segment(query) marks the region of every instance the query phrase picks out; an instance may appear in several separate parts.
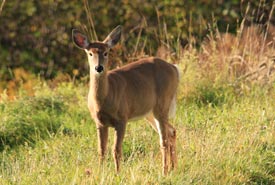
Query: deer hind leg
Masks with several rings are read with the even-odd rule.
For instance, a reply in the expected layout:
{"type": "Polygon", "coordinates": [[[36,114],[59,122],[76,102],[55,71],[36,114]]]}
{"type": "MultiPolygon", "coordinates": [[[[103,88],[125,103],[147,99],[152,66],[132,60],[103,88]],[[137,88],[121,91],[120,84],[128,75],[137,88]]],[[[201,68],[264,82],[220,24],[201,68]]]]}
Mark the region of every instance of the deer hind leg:
{"type": "MultiPolygon", "coordinates": [[[[168,144],[167,142],[168,151],[170,155],[170,159],[171,169],[173,169],[175,168],[177,164],[176,147],[176,131],[172,125],[168,123],[166,123],[168,128],[167,127],[168,144]]],[[[159,131],[159,123],[157,119],[155,118],[154,118],[153,114],[149,114],[146,118],[149,122],[152,127],[156,132],[160,134],[159,131]]]]}
{"type": "Polygon", "coordinates": [[[119,125],[115,127],[114,145],[113,152],[113,156],[115,164],[116,171],[119,172],[120,168],[120,160],[122,156],[122,147],[123,139],[125,134],[126,124],[119,124],[119,125]]]}
{"type": "Polygon", "coordinates": [[[160,139],[160,147],[162,155],[163,170],[163,174],[166,175],[168,171],[168,158],[170,151],[169,153],[170,148],[169,145],[168,128],[165,121],[155,119],[155,124],[158,131],[158,132],[160,139]]]}
{"type": "MultiPolygon", "coordinates": [[[[177,164],[176,147],[176,130],[172,125],[168,123],[169,124],[167,124],[169,128],[168,127],[169,139],[170,151],[170,155],[171,169],[173,169],[175,168],[177,164]]],[[[175,94],[170,104],[169,112],[169,116],[170,118],[175,117],[176,111],[176,94],[175,94]]]]}
{"type": "Polygon", "coordinates": [[[173,169],[177,166],[177,162],[176,147],[176,130],[172,125],[168,123],[167,126],[168,124],[168,129],[169,141],[170,153],[170,157],[171,169],[173,169]]]}
{"type": "Polygon", "coordinates": [[[99,127],[98,129],[97,127],[98,143],[98,151],[100,158],[100,163],[102,164],[104,160],[104,157],[106,152],[108,137],[108,127],[99,127]]]}
{"type": "Polygon", "coordinates": [[[146,119],[153,129],[158,133],[159,131],[158,130],[156,121],[157,121],[153,114],[151,112],[150,114],[146,116],[146,119]]]}

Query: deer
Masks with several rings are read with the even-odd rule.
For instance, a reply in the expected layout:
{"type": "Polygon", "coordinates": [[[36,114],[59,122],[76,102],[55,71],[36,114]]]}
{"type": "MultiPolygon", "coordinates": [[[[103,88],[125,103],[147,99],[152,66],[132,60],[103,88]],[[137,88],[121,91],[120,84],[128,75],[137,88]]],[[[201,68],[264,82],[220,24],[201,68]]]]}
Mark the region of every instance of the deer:
{"type": "Polygon", "coordinates": [[[112,70],[108,70],[108,53],[120,40],[122,32],[122,26],[119,25],[109,33],[107,37],[102,41],[98,41],[90,42],[87,36],[76,29],[72,29],[72,38],[75,45],[86,52],[88,58],[90,77],[89,81],[88,104],[88,108],[92,118],[94,121],[97,129],[98,145],[98,151],[101,165],[103,163],[106,152],[108,137],[108,128],[114,128],[114,136],[113,155],[116,173],[120,172],[120,161],[122,157],[122,145],[125,134],[126,126],[127,122],[139,118],[146,118],[155,131],[159,134],[160,146],[162,157],[162,172],[165,176],[170,169],[174,169],[177,165],[176,146],[176,130],[169,122],[169,117],[175,115],[176,101],[176,94],[179,82],[179,72],[178,67],[159,58],[155,57],[147,57],[112,70]]]}

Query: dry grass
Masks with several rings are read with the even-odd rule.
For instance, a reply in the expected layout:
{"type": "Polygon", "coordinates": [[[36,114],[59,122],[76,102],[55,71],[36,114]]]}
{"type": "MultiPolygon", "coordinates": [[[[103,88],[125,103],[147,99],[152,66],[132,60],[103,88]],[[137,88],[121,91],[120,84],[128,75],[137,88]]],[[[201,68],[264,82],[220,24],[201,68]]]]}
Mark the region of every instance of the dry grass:
{"type": "Polygon", "coordinates": [[[223,78],[233,82],[239,80],[244,80],[261,84],[272,83],[274,80],[274,61],[275,41],[270,30],[275,28],[270,25],[269,30],[265,30],[263,25],[254,25],[249,27],[244,27],[240,33],[239,31],[240,36],[235,36],[228,33],[222,34],[217,31],[215,35],[210,35],[202,45],[202,51],[200,55],[200,61],[202,69],[206,76],[212,75],[210,79],[214,80],[220,75],[224,75],[223,78]]]}

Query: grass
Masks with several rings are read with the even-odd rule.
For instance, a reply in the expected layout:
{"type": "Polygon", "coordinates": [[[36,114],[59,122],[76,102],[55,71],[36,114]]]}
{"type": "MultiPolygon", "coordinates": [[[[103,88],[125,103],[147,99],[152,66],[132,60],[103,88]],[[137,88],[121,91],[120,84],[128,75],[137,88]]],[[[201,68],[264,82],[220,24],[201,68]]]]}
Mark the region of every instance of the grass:
{"type": "MultiPolygon", "coordinates": [[[[179,100],[177,114],[172,122],[177,129],[178,168],[170,173],[166,178],[161,175],[161,159],[158,136],[144,120],[129,123],[123,146],[124,157],[121,172],[116,175],[111,153],[112,137],[109,138],[109,150],[106,161],[103,166],[99,166],[97,151],[97,139],[95,126],[90,117],[86,105],[86,98],[87,86],[82,84],[74,85],[70,83],[65,83],[57,87],[54,91],[45,85],[39,85],[36,89],[34,97],[28,98],[23,95],[14,101],[2,100],[0,108],[0,136],[2,148],[0,158],[0,184],[275,184],[275,115],[274,91],[268,92],[263,89],[256,89],[250,95],[242,96],[233,96],[230,91],[225,90],[223,94],[224,98],[220,99],[217,104],[210,103],[215,96],[208,101],[200,101],[208,98],[209,92],[198,93],[201,95],[179,100]]],[[[208,91],[206,88],[200,91],[208,91]]],[[[110,136],[114,135],[112,130],[110,136]]]]}

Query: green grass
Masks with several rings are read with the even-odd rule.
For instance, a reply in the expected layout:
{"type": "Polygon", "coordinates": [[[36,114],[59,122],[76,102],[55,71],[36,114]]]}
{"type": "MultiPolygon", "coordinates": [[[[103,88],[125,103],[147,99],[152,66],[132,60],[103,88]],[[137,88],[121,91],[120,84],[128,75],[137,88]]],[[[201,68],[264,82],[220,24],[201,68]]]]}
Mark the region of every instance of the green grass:
{"type": "Polygon", "coordinates": [[[176,117],[172,121],[177,129],[177,139],[178,167],[164,178],[161,173],[161,155],[159,149],[159,141],[158,136],[144,120],[129,122],[123,146],[123,159],[121,172],[116,175],[111,152],[113,140],[113,130],[110,134],[108,153],[104,165],[100,167],[97,152],[97,139],[95,126],[87,110],[86,101],[87,86],[82,84],[78,85],[67,83],[52,90],[45,85],[38,86],[34,97],[26,97],[22,95],[15,101],[2,100],[0,107],[0,142],[1,146],[0,165],[0,184],[118,184],[275,184],[275,113],[274,92],[267,92],[263,89],[252,91],[255,92],[244,96],[235,96],[230,90],[218,91],[218,96],[207,88],[202,88],[197,96],[186,97],[178,101],[178,108],[176,117]]]}

